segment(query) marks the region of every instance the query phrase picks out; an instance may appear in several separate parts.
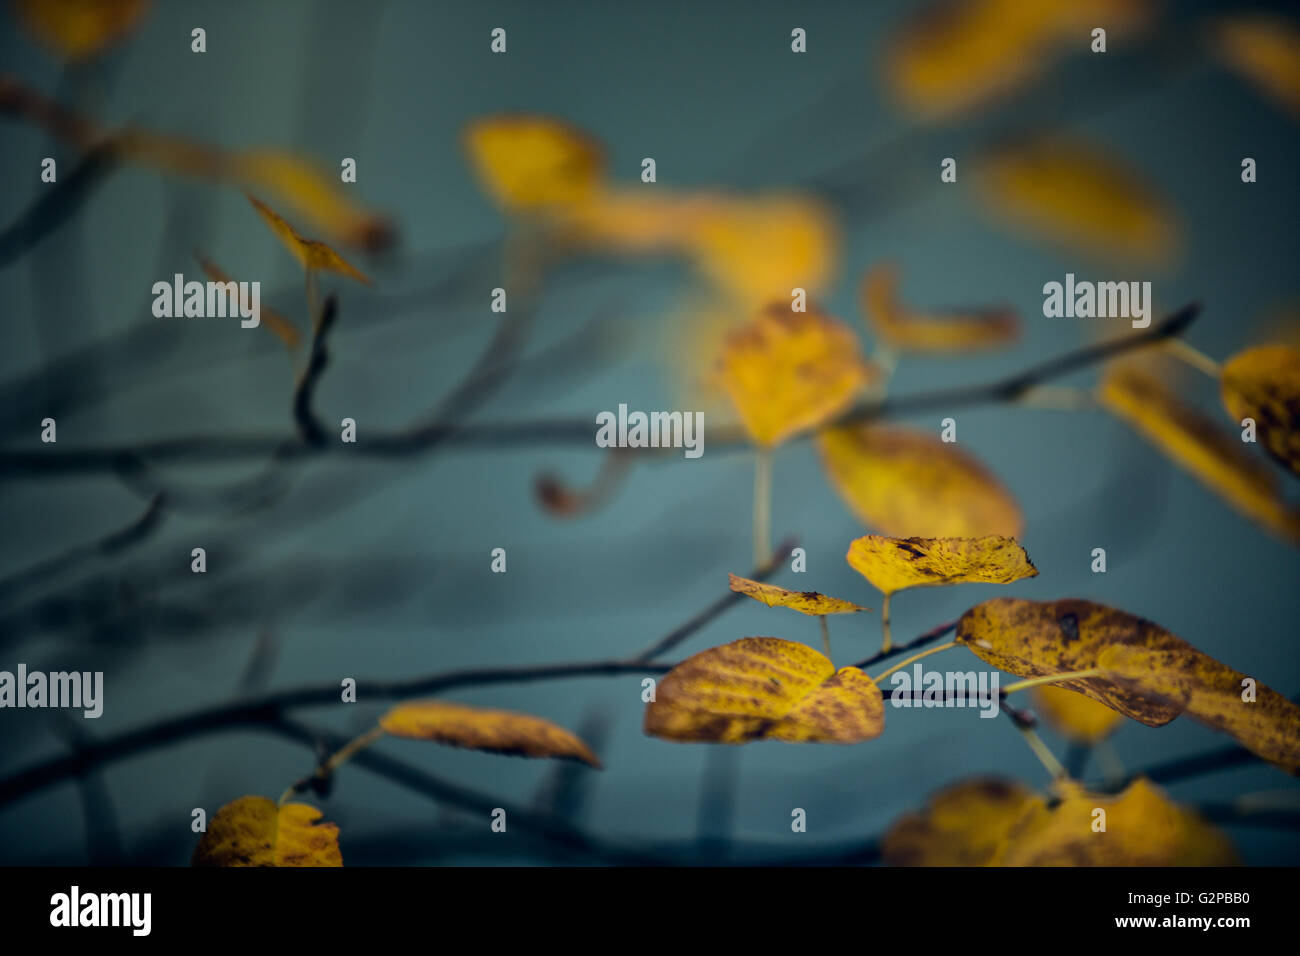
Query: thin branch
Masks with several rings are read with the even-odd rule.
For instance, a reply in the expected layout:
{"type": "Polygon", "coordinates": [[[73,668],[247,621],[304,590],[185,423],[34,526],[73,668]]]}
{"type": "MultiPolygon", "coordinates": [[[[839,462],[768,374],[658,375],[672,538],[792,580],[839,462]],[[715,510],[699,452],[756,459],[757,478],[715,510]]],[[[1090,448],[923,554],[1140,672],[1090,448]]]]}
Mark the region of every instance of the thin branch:
{"type": "Polygon", "coordinates": [[[328,337],[336,322],[338,314],[337,295],[331,294],[327,299],[321,312],[319,321],[314,327],[310,357],[295,389],[293,401],[293,415],[302,441],[318,448],[326,443],[326,428],[311,408],[315,389],[328,364],[328,337]]]}

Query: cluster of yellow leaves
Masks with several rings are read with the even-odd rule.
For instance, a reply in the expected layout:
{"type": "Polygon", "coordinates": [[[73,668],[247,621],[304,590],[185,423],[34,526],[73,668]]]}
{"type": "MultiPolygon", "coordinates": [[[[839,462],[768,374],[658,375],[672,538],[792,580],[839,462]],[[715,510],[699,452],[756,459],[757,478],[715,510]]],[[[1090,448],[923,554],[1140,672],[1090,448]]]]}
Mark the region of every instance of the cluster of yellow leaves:
{"type": "Polygon", "coordinates": [[[749,596],[770,607],[786,607],[806,615],[817,616],[831,614],[854,613],[871,609],[846,600],[830,597],[815,591],[796,591],[740,577],[729,573],[729,585],[731,591],[749,596]]]}
{"type": "Polygon", "coordinates": [[[934,795],[922,812],[908,814],[896,821],[881,841],[885,863],[898,866],[1221,866],[1239,863],[1232,845],[1224,835],[1191,810],[1177,805],[1147,779],[1139,777],[1117,796],[1089,793],[1074,786],[1053,806],[1013,780],[989,779],[966,780],[934,795]],[[1098,809],[1105,811],[1105,830],[1094,829],[1098,809]]]}
{"type": "MultiPolygon", "coordinates": [[[[1248,453],[1239,440],[1181,399],[1158,376],[1137,361],[1114,362],[1101,382],[1100,399],[1105,406],[1246,516],[1290,542],[1300,542],[1300,513],[1286,503],[1271,469],[1262,460],[1248,453]]],[[[1288,413],[1284,393],[1287,371],[1275,378],[1271,365],[1249,357],[1245,363],[1233,365],[1235,374],[1224,382],[1224,400],[1230,409],[1252,406],[1271,423],[1264,440],[1270,449],[1287,447],[1295,433],[1284,422],[1288,413]]]]}
{"type": "Polygon", "coordinates": [[[1211,42],[1220,59],[1253,83],[1294,115],[1300,115],[1300,25],[1294,20],[1262,12],[1237,15],[1219,20],[1211,26],[1211,42]]]}
{"type": "Polygon", "coordinates": [[[869,270],[863,278],[860,294],[863,312],[880,340],[897,349],[927,352],[965,351],[997,346],[1016,339],[1020,322],[1015,312],[1008,308],[955,311],[935,315],[912,312],[900,304],[898,297],[898,271],[896,266],[887,263],[869,270]]]}
{"type": "Polygon", "coordinates": [[[582,740],[565,729],[538,717],[506,711],[481,708],[437,700],[425,700],[399,704],[388,711],[380,720],[380,727],[390,735],[515,756],[571,759],[599,768],[601,762],[582,740]]]}
{"type": "Polygon", "coordinates": [[[658,684],[655,700],[647,704],[643,729],[648,734],[674,741],[700,741],[733,744],[765,739],[793,742],[855,743],[873,739],[884,731],[884,703],[879,687],[858,668],[847,667],[837,670],[828,658],[803,644],[769,637],[752,637],[697,653],[674,667],[658,684]]]}
{"type": "Polygon", "coordinates": [[[1057,686],[1082,694],[1149,726],[1162,726],[1183,713],[1212,728],[1229,734],[1253,753],[1293,774],[1300,773],[1300,708],[1276,692],[1217,661],[1151,621],[1106,606],[1075,599],[1047,602],[1002,598],[984,602],[967,611],[959,621],[956,639],[988,664],[1020,677],[1029,678],[1096,670],[1096,675],[1060,682],[1057,686]],[[1246,691],[1253,685],[1253,700],[1246,691]]]}
{"type": "Polygon", "coordinates": [[[269,799],[261,796],[244,796],[222,807],[209,824],[192,857],[192,866],[215,867],[342,867],[338,826],[328,823],[316,823],[322,815],[320,810],[305,804],[289,803],[279,806],[269,799]]]}
{"type": "Polygon", "coordinates": [[[929,433],[907,428],[866,424],[830,427],[819,434],[818,446],[823,466],[832,485],[860,521],[892,536],[973,537],[988,535],[1019,536],[1023,529],[1023,516],[1012,494],[975,458],[929,433]]]}
{"type": "Polygon", "coordinates": [[[149,0],[12,0],[10,5],[21,24],[43,44],[69,62],[88,59],[119,40],[134,29],[150,6],[149,0]]]}
{"type": "Polygon", "coordinates": [[[1014,539],[1001,536],[987,536],[976,538],[896,538],[868,535],[852,541],[846,557],[848,563],[882,593],[888,595],[913,587],[938,586],[959,583],[1009,583],[1039,574],[1024,550],[1014,539]]]}
{"type": "Polygon", "coordinates": [[[1158,265],[1172,261],[1179,248],[1178,226],[1168,206],[1146,182],[1116,156],[1084,141],[1055,138],[1035,140],[1002,149],[986,157],[979,170],[980,194],[994,216],[1028,232],[1077,250],[1118,262],[1158,265]]]}
{"type": "Polygon", "coordinates": [[[1274,344],[1249,349],[1230,358],[1221,368],[1221,393],[1223,404],[1237,423],[1248,417],[1256,422],[1259,437],[1268,453],[1293,473],[1300,476],[1300,349],[1282,344],[1274,344]]]}

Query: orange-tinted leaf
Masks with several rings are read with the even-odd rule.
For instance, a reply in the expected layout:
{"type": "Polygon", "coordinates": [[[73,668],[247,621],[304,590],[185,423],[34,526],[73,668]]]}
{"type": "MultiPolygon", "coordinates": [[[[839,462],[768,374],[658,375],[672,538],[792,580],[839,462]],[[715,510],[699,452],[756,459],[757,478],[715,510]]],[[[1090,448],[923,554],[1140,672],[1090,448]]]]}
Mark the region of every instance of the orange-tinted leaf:
{"type": "Polygon", "coordinates": [[[394,736],[431,741],[466,748],[526,757],[548,757],[577,760],[598,768],[601,762],[582,740],[565,729],[538,717],[506,711],[486,709],[437,700],[423,700],[396,705],[381,718],[380,725],[384,731],[394,736]]]}
{"type": "Polygon", "coordinates": [[[992,866],[1011,830],[1029,808],[1045,806],[1044,801],[1027,788],[1015,781],[995,778],[978,778],[960,782],[931,796],[925,808],[920,813],[908,813],[893,823],[882,839],[881,849],[884,863],[894,866],[992,866]]]}
{"type": "MultiPolygon", "coordinates": [[[[260,321],[290,349],[299,345],[300,335],[295,326],[285,317],[271,308],[260,305],[260,321]]],[[[204,272],[213,282],[230,283],[236,282],[213,262],[205,257],[199,256],[199,262],[204,272]]]]}
{"type": "Polygon", "coordinates": [[[889,595],[908,588],[963,583],[1010,583],[1038,573],[1022,547],[1011,538],[996,536],[973,538],[896,538],[869,535],[853,540],[846,556],[848,563],[882,593],[889,595]]]}
{"type": "Polygon", "coordinates": [[[898,300],[898,270],[893,265],[883,265],[868,271],[863,280],[861,294],[863,311],[881,341],[900,349],[930,352],[965,351],[996,346],[1014,340],[1019,333],[1019,323],[1015,312],[1008,308],[946,312],[932,315],[910,312],[898,300]]]}
{"type": "Polygon", "coordinates": [[[317,823],[323,814],[316,807],[292,802],[280,806],[262,796],[245,796],[222,807],[210,822],[192,857],[192,866],[214,867],[339,867],[343,865],[338,841],[340,828],[331,823],[317,823]]]}
{"type": "Polygon", "coordinates": [[[862,523],[893,536],[972,537],[987,535],[1019,536],[1024,526],[1020,509],[1008,490],[976,459],[934,435],[907,428],[870,425],[852,425],[825,429],[817,438],[822,463],[833,487],[862,523]]]}
{"type": "Polygon", "coordinates": [[[132,31],[149,7],[149,0],[11,0],[11,6],[19,21],[43,44],[64,58],[74,61],[91,57],[132,31]]]}
{"type": "Polygon", "coordinates": [[[1300,475],[1300,349],[1278,344],[1251,348],[1234,356],[1223,364],[1221,372],[1221,393],[1223,403],[1238,424],[1247,417],[1255,419],[1259,439],[1269,454],[1295,474],[1300,475]]]}
{"type": "Polygon", "coordinates": [[[770,607],[786,607],[811,616],[846,613],[853,613],[871,609],[848,601],[827,596],[814,591],[796,591],[729,574],[729,583],[731,591],[749,596],[770,607]]]}
{"type": "Polygon", "coordinates": [[[1251,12],[1219,20],[1212,28],[1212,42],[1220,58],[1293,114],[1300,115],[1300,25],[1291,19],[1263,12],[1251,12]]]}
{"type": "Polygon", "coordinates": [[[602,148],[584,133],[561,121],[548,117],[528,115],[497,115],[474,120],[466,129],[465,142],[473,166],[485,188],[502,207],[508,210],[547,210],[591,198],[602,185],[604,177],[604,157],[602,148]]]}
{"type": "Polygon", "coordinates": [[[373,284],[369,278],[346,261],[334,250],[323,242],[303,238],[283,218],[250,194],[249,200],[274,233],[305,269],[313,269],[335,272],[367,285],[373,284]]]}

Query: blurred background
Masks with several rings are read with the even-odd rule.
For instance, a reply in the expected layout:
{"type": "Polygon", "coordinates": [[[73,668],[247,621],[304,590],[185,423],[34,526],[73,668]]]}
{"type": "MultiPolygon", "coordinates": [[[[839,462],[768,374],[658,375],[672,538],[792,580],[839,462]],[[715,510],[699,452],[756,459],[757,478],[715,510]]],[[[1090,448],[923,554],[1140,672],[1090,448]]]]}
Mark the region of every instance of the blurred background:
{"type": "MultiPolygon", "coordinates": [[[[1014,345],[970,356],[902,356],[890,395],[991,380],[1123,328],[1127,323],[1042,317],[1042,285],[1065,277],[1152,281],[1157,316],[1197,299],[1205,310],[1186,338],[1215,359],[1296,330],[1296,112],[1214,51],[1213,26],[1238,3],[1077,4],[1077,20],[1018,44],[1016,4],[1002,3],[985,74],[1020,65],[996,83],[943,82],[945,49],[927,49],[924,30],[965,29],[919,3],[271,2],[155,3],[95,55],[70,61],[8,8],[0,30],[0,72],[109,129],[129,125],[231,150],[272,146],[315,161],[333,179],[344,156],[358,163],[346,196],[389,217],[398,241],[336,245],[375,285],[321,276],[340,308],[314,404],[326,426],[354,417],[361,439],[425,421],[488,349],[500,318],[488,309],[521,218],[485,191],[462,138],[468,123],[498,113],[561,118],[603,145],[607,179],[627,189],[798,196],[823,208],[834,242],[807,284],[816,300],[872,341],[857,298],[863,271],[886,260],[899,264],[903,298],[921,308],[1009,303],[1024,317],[1014,345]],[[1002,220],[975,173],[989,152],[1043,131],[1083,140],[1135,175],[1169,221],[1175,240],[1153,255],[1053,241],[1002,220]],[[911,43],[940,61],[933,86],[898,64],[911,43]],[[1089,53],[1089,29],[1113,23],[1105,55],[1089,53]],[[941,158],[958,158],[958,183],[939,183],[941,158]],[[1258,161],[1258,183],[1241,183],[1244,156],[1258,161]],[[640,183],[642,158],[656,159],[657,183],[640,183]],[[507,30],[507,53],[489,51],[494,27],[507,30]],[[206,53],[190,52],[193,28],[206,30],[206,53]],[[791,52],[793,28],[806,30],[807,53],[791,52]]],[[[239,279],[262,281],[262,302],[307,328],[302,271],[232,185],[126,161],[99,176],[47,234],[3,246],[0,337],[0,669],[104,671],[106,708],[97,722],[32,709],[0,712],[0,779],[80,745],[196,708],[276,688],[494,666],[627,657],[724,594],[727,572],[750,574],[752,455],[709,449],[710,407],[702,459],[673,456],[633,468],[603,507],[566,519],[538,502],[538,475],[585,487],[602,462],[594,443],[520,441],[497,447],[445,445],[413,457],[334,454],[281,467],[267,455],[42,472],[15,466],[12,457],[41,451],[40,419],[57,418],[59,452],[197,435],[294,435],[291,400],[304,349],[225,321],[154,319],[150,286],[179,272],[200,279],[196,249],[239,279]],[[76,551],[133,524],[160,489],[167,499],[146,535],[106,554],[76,551]],[[193,547],[207,548],[207,574],[190,573],[193,547]],[[488,571],[496,547],[508,552],[507,574],[488,571]]],[[[1045,772],[1009,725],[962,709],[888,710],[885,736],[852,748],[765,743],[730,749],[669,743],[643,736],[640,674],[458,689],[451,699],[538,714],[580,733],[601,751],[603,773],[391,739],[377,749],[464,787],[565,820],[602,840],[668,845],[703,859],[753,861],[861,845],[943,786],[971,774],[1003,774],[1041,787],[1045,772]],[[791,808],[807,810],[807,834],[790,833],[791,808]]],[[[992,596],[1089,598],[1144,616],[1290,697],[1300,691],[1298,550],[1254,525],[1104,412],[994,406],[956,409],[960,446],[982,460],[1019,500],[1038,577],[1006,587],[969,585],[902,594],[893,603],[893,634],[905,640],[992,596]],[[1107,549],[1108,573],[1090,573],[1093,548],[1107,549]]],[[[597,410],[706,408],[688,381],[724,322],[745,320],[751,307],[673,255],[611,257],[564,249],[516,307],[531,310],[520,364],[457,421],[592,420],[597,410]]],[[[274,797],[314,766],[311,749],[252,727],[173,741],[0,805],[0,863],[186,864],[192,851],[191,812],[253,793],[274,797]]],[[[593,856],[545,839],[497,840],[482,819],[350,766],[323,802],[349,865],[589,863],[593,856]]],[[[806,548],[808,573],[773,580],[877,606],[879,596],[843,561],[848,542],[867,530],[829,486],[811,444],[795,442],[775,458],[773,532],[806,548]]],[[[79,145],[9,110],[2,125],[0,225],[16,224],[54,187],[39,180],[41,158],[57,157],[61,190],[79,163],[79,145]]],[[[1179,802],[1224,807],[1244,798],[1295,811],[1300,786],[1256,761],[1169,784],[1179,802]]],[[[1127,771],[1225,747],[1232,741],[1184,718],[1156,731],[1128,721],[1111,742],[1127,771]]],[[[821,643],[815,620],[746,601],[708,623],[669,659],[752,634],[821,643]]],[[[1300,860],[1300,828],[1243,819],[1223,824],[1247,863],[1291,865],[1300,860]]],[[[362,701],[296,711],[307,723],[349,736],[373,721],[387,702],[362,701]]],[[[831,620],[836,664],[852,663],[879,647],[877,617],[831,620]]],[[[1182,392],[1225,424],[1213,381],[1189,373],[1182,392]]],[[[908,422],[935,431],[944,412],[908,422]]],[[[976,667],[959,651],[943,667],[976,667]]]]}

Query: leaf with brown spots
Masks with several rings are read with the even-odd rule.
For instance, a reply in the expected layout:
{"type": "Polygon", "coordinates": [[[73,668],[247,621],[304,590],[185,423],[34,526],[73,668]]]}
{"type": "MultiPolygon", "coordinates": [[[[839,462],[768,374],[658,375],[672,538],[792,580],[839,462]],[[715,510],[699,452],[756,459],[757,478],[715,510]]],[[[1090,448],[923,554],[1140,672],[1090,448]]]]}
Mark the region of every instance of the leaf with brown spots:
{"type": "Polygon", "coordinates": [[[974,457],[931,434],[907,428],[866,425],[825,428],[817,442],[823,467],[832,485],[861,523],[892,536],[975,537],[986,535],[1020,536],[1024,520],[1016,501],[1002,483],[974,457]]]}
{"type": "Polygon", "coordinates": [[[487,709],[437,700],[425,700],[398,704],[380,719],[382,729],[393,736],[437,742],[453,746],[518,756],[577,760],[599,768],[601,763],[587,745],[577,736],[549,721],[534,716],[507,711],[487,709]]]}
{"type": "Polygon", "coordinates": [[[729,574],[729,585],[731,591],[749,596],[770,607],[786,607],[811,616],[868,611],[872,609],[848,601],[827,596],[814,591],[796,591],[729,574]]]}
{"type": "Polygon", "coordinates": [[[868,271],[863,279],[860,294],[862,309],[880,340],[897,349],[934,353],[967,351],[993,347],[1013,341],[1019,333],[1019,319],[1011,308],[977,309],[928,314],[911,311],[898,301],[898,269],[893,264],[879,266],[868,271]]]}
{"type": "Polygon", "coordinates": [[[322,816],[320,809],[300,803],[289,803],[279,806],[269,799],[261,796],[244,796],[222,807],[213,818],[193,854],[191,866],[207,867],[341,867],[343,863],[338,841],[339,829],[335,824],[317,822],[322,816]]]}
{"type": "Polygon", "coordinates": [[[932,795],[924,809],[918,813],[908,813],[894,822],[882,837],[881,851],[885,863],[892,866],[991,866],[1013,826],[1032,807],[1045,807],[1043,800],[1018,782],[995,778],[978,778],[960,782],[932,795]]]}
{"type": "Polygon", "coordinates": [[[373,284],[369,278],[345,260],[333,249],[325,243],[300,236],[287,221],[250,194],[247,198],[274,233],[305,269],[335,272],[367,285],[373,284]]]}
{"type": "Polygon", "coordinates": [[[1254,347],[1235,355],[1223,364],[1221,372],[1221,393],[1223,404],[1238,424],[1247,417],[1255,419],[1259,438],[1270,455],[1296,475],[1300,475],[1300,349],[1281,344],[1254,347]]]}
{"type": "Polygon", "coordinates": [[[884,594],[889,595],[908,588],[963,583],[1009,583],[1038,574],[1023,548],[1011,538],[996,536],[973,538],[896,538],[868,535],[853,541],[846,556],[848,563],[884,594]]]}
{"type": "Polygon", "coordinates": [[[1102,381],[1100,396],[1103,404],[1168,456],[1246,516],[1292,543],[1300,542],[1300,512],[1289,506],[1280,494],[1274,473],[1263,461],[1245,451],[1240,440],[1184,402],[1152,372],[1136,362],[1115,363],[1102,381]]]}
{"type": "Polygon", "coordinates": [[[820,425],[849,406],[860,389],[876,376],[875,369],[860,357],[857,340],[851,330],[842,323],[816,311],[792,312],[786,305],[774,304],[727,337],[720,362],[721,379],[748,433],[758,445],[773,446],[800,431],[820,425]]]}
{"type": "Polygon", "coordinates": [[[597,142],[576,128],[551,117],[519,114],[482,117],[469,124],[464,135],[465,145],[474,169],[485,188],[504,209],[511,211],[546,211],[593,198],[603,186],[605,161],[603,150],[597,142]]]}
{"type": "Polygon", "coordinates": [[[1119,726],[1123,719],[1120,713],[1081,694],[1052,685],[1044,685],[1030,689],[1035,712],[1057,731],[1071,741],[1091,745],[1107,737],[1119,726]]]}
{"type": "Polygon", "coordinates": [[[803,644],[769,637],[745,638],[696,654],[674,667],[658,684],[655,700],[647,705],[644,724],[645,733],[670,740],[733,743],[770,739],[798,742],[855,743],[879,737],[884,727],[884,702],[878,686],[858,668],[846,667],[837,671],[824,655],[803,644]]]}

